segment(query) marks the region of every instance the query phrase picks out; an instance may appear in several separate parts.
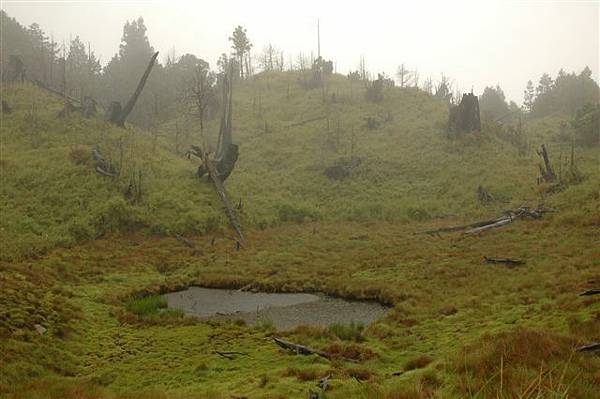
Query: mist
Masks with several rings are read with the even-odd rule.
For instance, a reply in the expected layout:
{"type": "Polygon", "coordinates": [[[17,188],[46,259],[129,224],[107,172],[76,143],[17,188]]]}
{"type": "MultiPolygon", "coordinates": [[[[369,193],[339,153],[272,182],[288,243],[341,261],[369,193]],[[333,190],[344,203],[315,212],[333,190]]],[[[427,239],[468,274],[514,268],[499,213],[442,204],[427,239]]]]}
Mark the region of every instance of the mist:
{"type": "Polygon", "coordinates": [[[580,71],[588,65],[597,81],[599,66],[599,4],[594,1],[557,2],[551,1],[480,1],[398,2],[374,1],[359,5],[339,1],[323,2],[310,0],[292,5],[276,1],[236,1],[206,4],[193,1],[65,2],[2,2],[2,8],[26,25],[36,22],[59,43],[78,35],[84,43],[89,43],[105,65],[118,50],[124,23],[143,16],[151,45],[162,54],[163,61],[168,55],[194,54],[210,62],[212,68],[221,54],[231,52],[229,38],[233,26],[241,25],[245,27],[257,53],[270,43],[283,51],[286,61],[300,53],[317,54],[317,20],[320,21],[322,56],[334,61],[336,72],[345,74],[358,67],[360,57],[364,56],[368,69],[374,74],[382,72],[393,78],[400,63],[418,71],[422,79],[431,78],[438,82],[442,73],[450,77],[461,92],[481,93],[485,87],[500,84],[509,100],[522,104],[526,81],[536,81],[545,71],[553,76],[562,68],[568,71],[580,71]]]}
{"type": "Polygon", "coordinates": [[[178,399],[189,398],[270,399],[597,398],[600,391],[600,169],[599,2],[535,1],[344,2],[340,1],[0,1],[0,399],[178,399]]]}

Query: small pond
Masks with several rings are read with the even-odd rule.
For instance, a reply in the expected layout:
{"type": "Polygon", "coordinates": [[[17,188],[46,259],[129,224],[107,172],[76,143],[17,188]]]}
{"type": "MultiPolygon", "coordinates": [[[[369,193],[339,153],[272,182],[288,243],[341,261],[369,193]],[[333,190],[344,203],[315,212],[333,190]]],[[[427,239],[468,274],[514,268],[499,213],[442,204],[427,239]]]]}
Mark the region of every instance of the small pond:
{"type": "Polygon", "coordinates": [[[242,319],[249,325],[255,325],[262,321],[271,321],[277,329],[287,329],[302,325],[310,325],[327,326],[338,323],[347,324],[353,321],[367,325],[382,317],[390,309],[374,301],[351,301],[318,294],[292,293],[257,293],[234,290],[191,287],[186,290],[165,294],[169,308],[181,309],[187,315],[203,318],[242,319]]]}

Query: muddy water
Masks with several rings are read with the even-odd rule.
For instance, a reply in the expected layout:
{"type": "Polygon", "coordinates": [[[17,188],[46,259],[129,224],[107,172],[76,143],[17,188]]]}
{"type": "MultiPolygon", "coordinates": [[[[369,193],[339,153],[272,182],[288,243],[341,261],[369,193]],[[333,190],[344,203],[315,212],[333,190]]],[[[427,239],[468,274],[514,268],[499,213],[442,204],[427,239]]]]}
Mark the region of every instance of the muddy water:
{"type": "Polygon", "coordinates": [[[183,291],[165,294],[169,307],[183,310],[185,314],[202,318],[242,319],[249,325],[254,325],[262,321],[271,320],[277,329],[288,329],[300,325],[313,325],[326,326],[337,323],[360,322],[367,325],[381,317],[387,312],[387,308],[375,302],[357,301],[351,301],[320,295],[297,293],[256,293],[233,290],[191,287],[183,291]]]}

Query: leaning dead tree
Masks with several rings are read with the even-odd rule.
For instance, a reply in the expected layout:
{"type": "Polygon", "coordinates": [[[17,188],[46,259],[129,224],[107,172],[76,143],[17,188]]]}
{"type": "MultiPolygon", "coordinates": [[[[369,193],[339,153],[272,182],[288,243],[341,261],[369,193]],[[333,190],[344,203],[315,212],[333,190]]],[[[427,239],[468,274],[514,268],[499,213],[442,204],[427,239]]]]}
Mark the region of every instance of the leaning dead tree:
{"type": "Polygon", "coordinates": [[[136,89],[126,104],[125,107],[121,108],[121,104],[117,101],[112,102],[109,108],[107,117],[110,122],[120,127],[124,127],[125,121],[133,109],[143,89],[158,56],[159,52],[156,52],[151,58],[149,63],[136,88],[136,89]]]}
{"type": "Polygon", "coordinates": [[[458,133],[464,132],[479,131],[481,130],[480,112],[478,97],[471,93],[463,94],[460,105],[451,107],[449,112],[448,129],[453,132],[458,133]]]}
{"type": "Polygon", "coordinates": [[[548,153],[546,148],[543,143],[540,150],[536,153],[543,159],[544,165],[539,164],[540,176],[541,181],[550,183],[556,181],[556,175],[554,171],[550,162],[548,153]]]}
{"type": "Polygon", "coordinates": [[[202,165],[199,166],[197,173],[200,178],[207,173],[209,178],[213,183],[218,194],[226,210],[227,216],[231,225],[236,232],[241,242],[244,242],[244,237],[236,210],[227,193],[223,184],[224,180],[227,179],[233,170],[238,157],[239,150],[237,145],[232,142],[232,83],[231,79],[232,73],[232,68],[223,78],[223,110],[220,123],[219,137],[216,152],[214,156],[207,149],[206,143],[203,148],[196,146],[192,146],[189,153],[199,157],[202,161],[202,165]]]}

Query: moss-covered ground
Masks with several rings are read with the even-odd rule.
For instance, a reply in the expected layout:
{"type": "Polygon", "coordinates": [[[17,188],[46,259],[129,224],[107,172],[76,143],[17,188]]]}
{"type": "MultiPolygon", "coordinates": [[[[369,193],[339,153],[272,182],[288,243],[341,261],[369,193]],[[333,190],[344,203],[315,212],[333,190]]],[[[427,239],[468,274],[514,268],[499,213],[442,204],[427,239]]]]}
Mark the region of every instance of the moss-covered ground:
{"type": "Polygon", "coordinates": [[[600,339],[600,297],[577,297],[579,291],[600,286],[600,174],[598,149],[576,147],[577,165],[584,179],[552,194],[536,182],[538,158],[533,150],[544,141],[553,157],[570,155],[570,145],[557,140],[561,117],[530,121],[526,126],[530,149],[524,153],[490,130],[451,139],[444,134],[445,106],[424,93],[393,89],[382,104],[365,103],[361,89],[333,76],[325,91],[300,89],[293,74],[264,75],[240,86],[235,95],[235,136],[242,156],[226,186],[235,200],[242,198],[242,218],[248,238],[239,251],[210,184],[194,176],[196,164],[175,151],[194,141],[195,131],[174,139],[174,122],[163,125],[154,133],[131,128],[118,130],[100,120],[57,119],[60,101],[28,85],[5,87],[1,93],[16,111],[2,117],[2,214],[0,280],[1,398],[304,398],[323,376],[333,374],[326,398],[488,398],[594,398],[600,390],[600,358],[573,351],[577,346],[600,339]],[[195,284],[213,287],[242,287],[249,284],[266,291],[318,291],[348,298],[376,299],[394,307],[387,316],[365,329],[357,341],[323,328],[301,327],[291,331],[274,331],[268,323],[252,329],[238,322],[197,321],[175,312],[162,312],[160,301],[136,299],[195,284]],[[505,208],[542,203],[557,210],[538,220],[524,219],[479,235],[418,234],[425,230],[499,215],[505,208]],[[333,360],[285,352],[271,341],[275,335],[336,354],[333,360]],[[347,180],[331,181],[322,173],[326,167],[353,155],[362,161],[347,180]],[[122,172],[115,180],[95,174],[89,153],[96,145],[122,172]],[[135,203],[122,194],[141,169],[143,196],[135,203]],[[510,267],[483,263],[484,255],[523,258],[524,266],[510,267]],[[475,190],[481,183],[499,199],[490,205],[479,204],[475,190]],[[193,250],[173,236],[185,234],[200,250],[193,250]],[[323,115],[328,119],[297,126],[288,125],[323,115]],[[379,126],[371,130],[364,122],[375,117],[379,126]],[[229,360],[218,352],[242,352],[229,360]],[[35,325],[48,329],[42,335],[35,325]]]}

